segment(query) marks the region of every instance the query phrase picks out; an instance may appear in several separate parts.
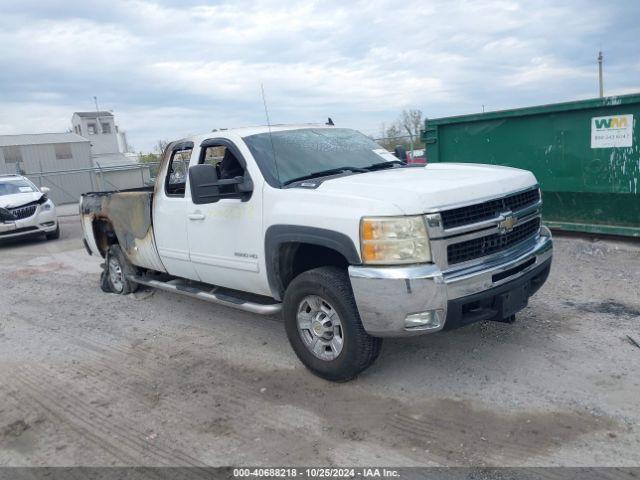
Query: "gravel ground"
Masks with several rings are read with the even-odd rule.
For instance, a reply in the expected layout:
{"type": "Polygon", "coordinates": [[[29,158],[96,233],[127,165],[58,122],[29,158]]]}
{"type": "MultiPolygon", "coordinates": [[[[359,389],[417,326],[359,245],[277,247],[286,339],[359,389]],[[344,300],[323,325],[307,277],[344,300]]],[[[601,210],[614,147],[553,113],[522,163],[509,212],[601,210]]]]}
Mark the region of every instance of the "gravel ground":
{"type": "Polygon", "coordinates": [[[376,364],[353,382],[335,385],[314,377],[299,364],[288,344],[281,319],[253,315],[162,292],[143,291],[125,297],[103,293],[98,286],[100,259],[88,256],[81,246],[77,216],[62,218],[63,236],[57,241],[31,240],[0,245],[0,465],[22,466],[183,465],[307,465],[636,466],[640,465],[640,349],[628,340],[628,335],[640,342],[640,244],[556,237],[555,259],[550,279],[513,324],[483,323],[450,332],[402,340],[387,340],[376,364]]]}

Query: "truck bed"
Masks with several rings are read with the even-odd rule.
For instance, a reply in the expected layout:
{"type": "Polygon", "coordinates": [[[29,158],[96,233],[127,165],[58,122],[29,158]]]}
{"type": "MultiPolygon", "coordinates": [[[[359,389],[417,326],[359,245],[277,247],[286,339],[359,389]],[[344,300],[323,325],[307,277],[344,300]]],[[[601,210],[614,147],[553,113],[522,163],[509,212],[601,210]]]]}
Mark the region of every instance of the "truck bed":
{"type": "Polygon", "coordinates": [[[94,253],[98,253],[104,257],[109,247],[109,235],[115,235],[121,247],[131,263],[138,266],[162,272],[164,268],[157,251],[152,225],[153,186],[118,191],[85,193],[81,196],[80,207],[81,220],[89,248],[94,253]]]}

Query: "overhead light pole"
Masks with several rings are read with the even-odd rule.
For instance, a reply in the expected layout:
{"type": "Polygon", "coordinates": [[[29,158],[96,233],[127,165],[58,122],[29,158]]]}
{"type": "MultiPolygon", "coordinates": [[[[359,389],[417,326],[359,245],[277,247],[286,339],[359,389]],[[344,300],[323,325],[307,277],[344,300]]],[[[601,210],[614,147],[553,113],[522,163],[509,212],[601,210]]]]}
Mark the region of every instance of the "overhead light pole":
{"type": "Polygon", "coordinates": [[[597,60],[598,60],[599,78],[599,98],[603,98],[604,94],[603,87],[603,58],[602,51],[599,51],[599,54],[597,60]]]}

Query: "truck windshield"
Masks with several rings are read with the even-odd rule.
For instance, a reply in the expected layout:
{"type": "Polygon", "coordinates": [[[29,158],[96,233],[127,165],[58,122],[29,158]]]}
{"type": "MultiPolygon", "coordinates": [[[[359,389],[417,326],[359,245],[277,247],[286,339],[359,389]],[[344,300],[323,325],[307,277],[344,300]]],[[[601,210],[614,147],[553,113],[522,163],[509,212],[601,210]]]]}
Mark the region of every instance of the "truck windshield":
{"type": "Polygon", "coordinates": [[[309,178],[328,170],[328,174],[343,171],[361,172],[371,167],[379,168],[380,163],[389,162],[389,167],[398,162],[395,157],[368,137],[354,130],[333,128],[306,128],[302,129],[257,134],[245,137],[244,140],[267,179],[278,185],[285,185],[297,179],[309,178]]]}
{"type": "Polygon", "coordinates": [[[9,180],[5,179],[0,179],[0,196],[10,195],[22,193],[27,193],[34,192],[38,191],[36,187],[30,182],[26,180],[22,179],[13,179],[9,180]]]}

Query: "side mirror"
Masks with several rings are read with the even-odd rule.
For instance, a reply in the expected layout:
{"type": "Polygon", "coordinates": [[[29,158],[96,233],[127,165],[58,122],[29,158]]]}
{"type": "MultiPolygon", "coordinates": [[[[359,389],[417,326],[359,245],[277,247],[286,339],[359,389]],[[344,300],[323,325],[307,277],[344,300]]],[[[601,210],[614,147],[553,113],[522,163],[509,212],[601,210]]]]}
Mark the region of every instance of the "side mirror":
{"type": "Polygon", "coordinates": [[[40,187],[39,189],[42,194],[46,195],[50,192],[50,188],[48,187],[40,187]]]}
{"type": "Polygon", "coordinates": [[[220,190],[218,182],[218,174],[215,166],[209,164],[193,165],[189,170],[189,178],[192,200],[194,204],[205,204],[217,202],[220,198],[220,190]]]}
{"type": "Polygon", "coordinates": [[[404,162],[408,161],[407,160],[407,153],[405,147],[399,145],[395,147],[394,151],[394,155],[400,160],[404,162]]]}

